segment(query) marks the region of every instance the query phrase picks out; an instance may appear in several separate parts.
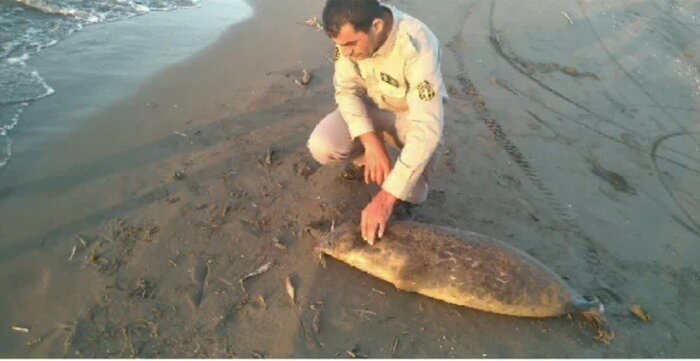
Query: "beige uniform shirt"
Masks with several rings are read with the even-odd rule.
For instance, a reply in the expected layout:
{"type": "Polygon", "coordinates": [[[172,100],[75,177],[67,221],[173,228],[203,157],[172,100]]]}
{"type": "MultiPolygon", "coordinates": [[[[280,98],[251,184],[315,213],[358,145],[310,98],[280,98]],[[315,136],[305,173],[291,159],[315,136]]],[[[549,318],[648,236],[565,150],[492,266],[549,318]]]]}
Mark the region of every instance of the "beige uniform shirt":
{"type": "Polygon", "coordinates": [[[381,109],[402,114],[401,119],[411,122],[403,140],[404,144],[399,157],[382,188],[399,199],[406,200],[419,179],[441,139],[443,124],[443,101],[447,96],[440,69],[440,53],[438,39],[422,22],[390,6],[382,5],[391,10],[394,19],[391,32],[384,44],[375,53],[372,57],[358,61],[342,56],[342,51],[336,47],[335,75],[334,76],[335,98],[342,116],[347,124],[352,139],[374,130],[372,122],[368,116],[364,99],[369,98],[381,109]]]}

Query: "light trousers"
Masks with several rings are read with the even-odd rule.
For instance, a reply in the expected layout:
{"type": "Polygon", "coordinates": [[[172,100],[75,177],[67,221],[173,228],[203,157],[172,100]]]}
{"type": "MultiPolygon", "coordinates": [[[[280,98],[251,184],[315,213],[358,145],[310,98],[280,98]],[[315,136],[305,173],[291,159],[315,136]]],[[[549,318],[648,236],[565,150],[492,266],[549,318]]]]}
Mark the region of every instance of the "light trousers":
{"type": "MultiPolygon", "coordinates": [[[[364,149],[359,139],[352,140],[347,126],[338,108],[337,109],[321,120],[312,132],[307,143],[310,152],[316,161],[323,165],[340,165],[349,162],[359,166],[363,164],[364,149]]],[[[399,150],[403,147],[406,131],[410,123],[405,117],[406,113],[396,113],[382,110],[373,105],[367,105],[367,111],[375,130],[386,143],[399,150]]],[[[416,204],[424,202],[427,198],[429,186],[428,177],[433,162],[431,160],[413,189],[409,193],[409,197],[405,201],[416,204]]]]}

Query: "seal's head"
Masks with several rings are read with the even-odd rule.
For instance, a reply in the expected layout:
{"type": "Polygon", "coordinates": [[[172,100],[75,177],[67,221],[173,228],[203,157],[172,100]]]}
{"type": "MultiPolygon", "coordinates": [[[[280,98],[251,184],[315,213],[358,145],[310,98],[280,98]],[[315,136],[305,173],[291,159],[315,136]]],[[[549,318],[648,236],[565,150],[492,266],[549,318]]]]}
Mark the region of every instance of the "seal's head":
{"type": "Polygon", "coordinates": [[[369,246],[365,241],[363,241],[358,226],[350,222],[347,222],[318,240],[314,247],[314,251],[327,254],[336,258],[343,258],[342,256],[354,251],[369,246]]]}

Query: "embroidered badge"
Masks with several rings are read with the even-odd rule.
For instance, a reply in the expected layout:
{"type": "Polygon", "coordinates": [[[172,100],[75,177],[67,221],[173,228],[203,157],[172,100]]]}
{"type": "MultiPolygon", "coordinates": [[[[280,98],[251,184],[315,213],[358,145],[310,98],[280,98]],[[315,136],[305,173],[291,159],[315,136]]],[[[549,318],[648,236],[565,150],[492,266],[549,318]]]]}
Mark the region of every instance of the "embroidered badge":
{"type": "Polygon", "coordinates": [[[336,46],[335,45],[334,50],[333,61],[335,62],[340,58],[341,52],[340,54],[340,49],[336,46]]]}
{"type": "Polygon", "coordinates": [[[381,72],[380,75],[381,80],[397,88],[399,88],[399,82],[395,79],[389,75],[385,73],[381,72]]]}
{"type": "Polygon", "coordinates": [[[419,98],[424,101],[428,101],[432,100],[435,96],[436,94],[431,84],[426,80],[422,82],[421,82],[417,87],[419,98]]]}

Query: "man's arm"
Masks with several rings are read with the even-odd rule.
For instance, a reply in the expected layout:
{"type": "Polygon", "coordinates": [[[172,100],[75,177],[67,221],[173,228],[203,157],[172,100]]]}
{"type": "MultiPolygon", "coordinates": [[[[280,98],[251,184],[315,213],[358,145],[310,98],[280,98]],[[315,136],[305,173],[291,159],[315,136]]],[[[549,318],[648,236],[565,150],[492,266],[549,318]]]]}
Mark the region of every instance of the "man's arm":
{"type": "MultiPolygon", "coordinates": [[[[382,141],[374,131],[373,123],[368,115],[366,106],[362,98],[366,90],[366,86],[359,72],[357,65],[349,59],[342,56],[340,51],[336,46],[336,55],[334,81],[335,93],[335,98],[341,114],[347,125],[352,139],[359,138],[365,149],[365,182],[382,184],[391,169],[390,159],[382,141]]],[[[381,238],[387,220],[393,211],[394,206],[396,202],[396,198],[383,191],[371,201],[377,206],[372,207],[368,206],[362,214],[362,236],[368,239],[365,235],[370,233],[369,228],[370,222],[364,222],[369,218],[386,220],[380,224],[373,223],[376,227],[371,233],[376,234],[378,229],[381,238]],[[366,209],[372,209],[372,216],[368,217],[366,209]]],[[[374,235],[371,240],[373,243],[374,235]]]]}
{"type": "Polygon", "coordinates": [[[442,81],[440,70],[439,52],[435,40],[435,50],[427,48],[427,41],[423,50],[418,46],[411,49],[405,70],[406,78],[409,84],[407,99],[409,110],[407,118],[411,123],[404,139],[404,146],[395,165],[382,185],[382,189],[365,208],[362,213],[362,234],[364,239],[372,244],[377,237],[382,237],[388,221],[398,200],[406,200],[410,198],[411,194],[439,143],[442,133],[443,124],[442,81]]]}
{"type": "Polygon", "coordinates": [[[372,183],[382,185],[391,170],[391,162],[383,141],[376,132],[368,132],[359,137],[365,150],[364,160],[365,172],[365,183],[369,184],[372,183]]]}
{"type": "Polygon", "coordinates": [[[407,96],[407,101],[409,109],[407,119],[411,123],[405,136],[404,145],[399,157],[388,177],[382,186],[383,190],[402,200],[407,200],[427,165],[439,143],[442,135],[444,111],[442,99],[442,78],[440,68],[439,49],[429,49],[426,44],[416,43],[415,48],[415,53],[407,63],[405,71],[406,77],[410,87],[407,96]]]}
{"type": "Polygon", "coordinates": [[[362,98],[366,91],[366,85],[359,72],[357,64],[347,58],[342,56],[340,51],[337,47],[337,58],[335,64],[334,84],[335,90],[335,98],[342,116],[348,127],[351,139],[359,138],[365,150],[365,182],[381,185],[385,180],[391,169],[390,159],[382,141],[374,131],[373,123],[368,115],[366,105],[362,98]]]}

